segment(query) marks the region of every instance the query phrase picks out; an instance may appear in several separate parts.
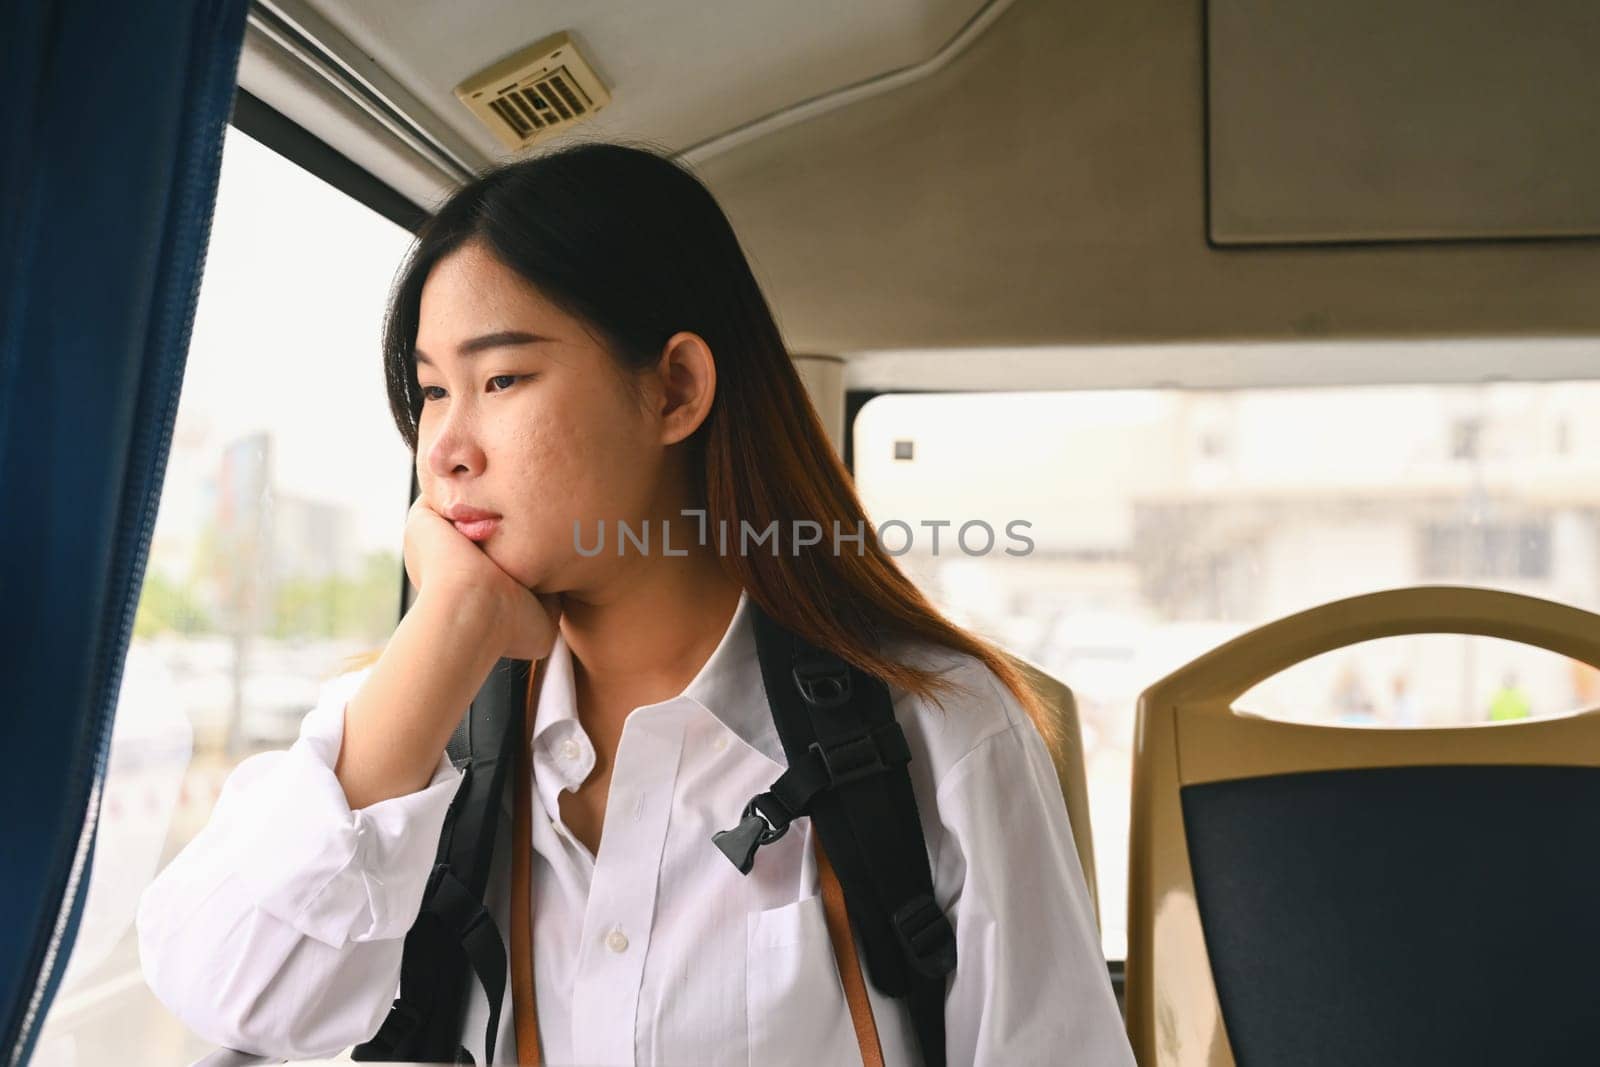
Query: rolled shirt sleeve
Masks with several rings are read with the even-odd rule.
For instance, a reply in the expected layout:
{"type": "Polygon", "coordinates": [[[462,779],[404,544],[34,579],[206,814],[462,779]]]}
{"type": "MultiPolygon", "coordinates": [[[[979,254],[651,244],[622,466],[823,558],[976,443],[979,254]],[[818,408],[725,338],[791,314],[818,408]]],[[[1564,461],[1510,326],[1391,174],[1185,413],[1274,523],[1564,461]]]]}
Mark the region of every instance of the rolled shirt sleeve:
{"type": "Polygon", "coordinates": [[[230,774],[205,827],[144,890],[138,912],[139,945],[146,980],[158,997],[197,1034],[242,1051],[296,1057],[329,1055],[369,1037],[380,1025],[397,985],[403,937],[416,918],[447,810],[462,777],[443,753],[426,788],[352,811],[333,771],[342,742],[345,706],[372,668],[327,682],[290,749],[247,758],[230,774]]]}
{"type": "Polygon", "coordinates": [[[1091,1066],[1135,1064],[1108,976],[1096,922],[1056,772],[1041,736],[1009,692],[995,683],[995,698],[1011,707],[1013,724],[987,736],[948,770],[938,786],[938,808],[945,836],[938,858],[937,884],[960,886],[948,909],[957,939],[958,964],[946,1001],[948,1062],[976,1064],[1059,1063],[1091,1066]]]}
{"type": "Polygon", "coordinates": [[[304,719],[299,740],[285,753],[265,753],[242,763],[230,778],[213,817],[230,824],[229,845],[237,851],[237,874],[258,907],[303,934],[336,948],[347,942],[402,938],[415,919],[435,855],[444,817],[462,775],[443,754],[427,788],[351,811],[334,770],[342,740],[345,707],[367,672],[330,682],[317,705],[304,719]]]}

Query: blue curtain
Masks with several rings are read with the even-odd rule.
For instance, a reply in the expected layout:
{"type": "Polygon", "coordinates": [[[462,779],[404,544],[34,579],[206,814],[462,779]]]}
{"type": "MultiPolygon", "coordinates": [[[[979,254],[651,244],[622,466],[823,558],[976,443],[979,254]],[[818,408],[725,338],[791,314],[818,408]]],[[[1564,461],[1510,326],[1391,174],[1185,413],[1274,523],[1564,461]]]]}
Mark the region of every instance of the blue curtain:
{"type": "Polygon", "coordinates": [[[64,0],[7,0],[0,4],[0,470],[0,858],[0,1067],[26,1062],[72,947],[85,892],[112,718],[160,495],[214,201],[223,135],[233,96],[247,0],[167,0],[152,4],[64,0]]]}

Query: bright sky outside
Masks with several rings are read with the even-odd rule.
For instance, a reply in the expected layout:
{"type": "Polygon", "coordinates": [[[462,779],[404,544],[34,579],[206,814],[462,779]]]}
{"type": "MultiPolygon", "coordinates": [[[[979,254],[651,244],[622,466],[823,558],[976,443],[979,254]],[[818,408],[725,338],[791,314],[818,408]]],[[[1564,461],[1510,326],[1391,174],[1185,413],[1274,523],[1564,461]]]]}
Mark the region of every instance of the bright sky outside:
{"type": "Polygon", "coordinates": [[[219,195],[178,418],[178,432],[163,511],[187,512],[190,529],[199,520],[200,486],[182,480],[214,476],[225,444],[252,431],[267,431],[273,439],[276,491],[344,506],[356,518],[355,542],[361,549],[398,548],[406,510],[411,459],[390,418],[384,391],[379,340],[388,288],[412,237],[402,229],[231,127],[227,134],[219,195]]]}

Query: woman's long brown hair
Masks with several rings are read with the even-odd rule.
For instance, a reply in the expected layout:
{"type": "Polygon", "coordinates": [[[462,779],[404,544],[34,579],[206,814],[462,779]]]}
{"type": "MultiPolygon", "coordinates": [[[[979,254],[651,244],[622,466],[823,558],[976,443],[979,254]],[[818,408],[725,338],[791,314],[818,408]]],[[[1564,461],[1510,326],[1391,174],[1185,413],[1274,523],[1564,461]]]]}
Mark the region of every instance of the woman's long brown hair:
{"type": "Polygon", "coordinates": [[[708,543],[724,528],[735,545],[743,523],[758,538],[776,521],[779,537],[754,551],[719,552],[722,565],[761,609],[793,632],[901,690],[938,703],[956,684],[943,675],[890,656],[893,641],[927,642],[970,655],[983,663],[1019,701],[1048,743],[1056,742],[1054,723],[1018,670],[997,647],[950,622],[927,600],[877,541],[845,467],[827,437],[727,217],[701,182],[676,162],[651,149],[608,143],[579,143],[493,169],[452,195],[424,227],[395,282],[384,332],[384,363],[391,410],[401,434],[415,454],[421,402],[414,357],[421,289],[433,264],[471,240],[480,242],[546,297],[596,330],[624,370],[653,366],[671,334],[687,329],[704,338],[717,364],[717,393],[704,423],[687,442],[697,508],[704,507],[708,543]],[[818,523],[822,541],[806,548],[786,540],[799,519],[818,523]]]}

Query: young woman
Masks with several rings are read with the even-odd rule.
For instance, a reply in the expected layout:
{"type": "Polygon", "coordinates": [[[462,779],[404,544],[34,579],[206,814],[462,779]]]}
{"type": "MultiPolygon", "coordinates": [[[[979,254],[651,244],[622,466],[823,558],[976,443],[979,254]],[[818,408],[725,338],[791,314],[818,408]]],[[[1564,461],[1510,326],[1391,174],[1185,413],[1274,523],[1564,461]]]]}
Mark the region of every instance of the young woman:
{"type": "MultiPolygon", "coordinates": [[[[145,892],[138,918],[148,984],[198,1034],[232,1048],[288,1058],[325,1057],[374,1035],[395,997],[404,935],[416,916],[458,774],[443,752],[452,730],[499,657],[545,661],[532,724],[532,900],[512,901],[505,877],[495,877],[488,900],[504,933],[512,910],[529,908],[538,1035],[546,1064],[825,1064],[859,1062],[858,1046],[825,923],[809,819],[801,819],[742,876],[711,842],[786,766],[764,694],[750,621],[751,607],[888,683],[913,755],[909,766],[939,903],[954,926],[959,960],[944,1003],[948,1063],[1131,1065],[1037,701],[995,649],[942,619],[874,540],[847,474],[827,441],[733,232],[710,193],[687,171],[648,150],[590,143],[498,168],[453,195],[423,232],[396,283],[383,341],[388,394],[399,431],[414,451],[420,495],[405,525],[405,565],[418,596],[375,663],[328,684],[291,749],[247,759],[231,776],[208,825],[145,892]],[[803,546],[787,533],[798,519],[844,535],[803,546]],[[740,540],[777,520],[781,543],[740,540]],[[649,529],[649,550],[619,535],[649,529]]],[[[868,989],[886,1064],[920,1062],[904,1004],[868,989]]],[[[483,1063],[485,996],[475,988],[461,1043],[483,1063]]],[[[519,1062],[508,992],[494,1059],[519,1062]]]]}

